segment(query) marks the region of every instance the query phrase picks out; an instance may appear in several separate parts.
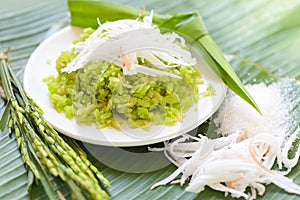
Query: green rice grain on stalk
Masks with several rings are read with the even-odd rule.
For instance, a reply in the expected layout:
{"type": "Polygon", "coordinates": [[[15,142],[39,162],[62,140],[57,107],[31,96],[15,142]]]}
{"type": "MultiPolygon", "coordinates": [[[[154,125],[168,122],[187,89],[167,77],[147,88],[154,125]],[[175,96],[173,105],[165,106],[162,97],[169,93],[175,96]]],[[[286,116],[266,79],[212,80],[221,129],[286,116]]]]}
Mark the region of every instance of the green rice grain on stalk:
{"type": "Polygon", "coordinates": [[[66,182],[71,194],[74,199],[109,199],[109,195],[101,185],[110,186],[110,184],[92,163],[86,157],[82,149],[72,141],[71,147],[43,117],[43,112],[31,98],[25,92],[22,86],[12,70],[7,55],[8,51],[0,53],[0,73],[1,83],[4,93],[2,97],[6,102],[6,107],[4,112],[0,121],[0,127],[3,132],[8,123],[8,131],[11,135],[14,130],[20,152],[23,160],[28,170],[34,174],[36,180],[40,181],[49,199],[63,198],[61,192],[55,190],[49,179],[50,174],[53,176],[58,176],[62,181],[66,182]]]}

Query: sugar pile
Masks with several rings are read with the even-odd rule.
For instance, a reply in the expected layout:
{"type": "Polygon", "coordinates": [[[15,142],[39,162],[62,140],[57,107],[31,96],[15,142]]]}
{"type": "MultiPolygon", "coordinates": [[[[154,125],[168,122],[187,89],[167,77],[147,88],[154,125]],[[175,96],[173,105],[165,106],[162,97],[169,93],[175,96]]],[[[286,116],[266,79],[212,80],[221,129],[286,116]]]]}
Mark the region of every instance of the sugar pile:
{"type": "Polygon", "coordinates": [[[213,121],[217,127],[217,134],[227,135],[232,133],[238,130],[245,129],[250,137],[259,133],[267,133],[271,134],[275,136],[284,137],[287,132],[291,122],[291,118],[289,114],[288,103],[280,93],[280,89],[278,85],[274,84],[267,86],[262,83],[254,85],[247,85],[246,88],[253,98],[259,107],[263,115],[261,115],[253,108],[247,103],[235,94],[229,92],[220,108],[216,114],[216,116],[213,121]]]}

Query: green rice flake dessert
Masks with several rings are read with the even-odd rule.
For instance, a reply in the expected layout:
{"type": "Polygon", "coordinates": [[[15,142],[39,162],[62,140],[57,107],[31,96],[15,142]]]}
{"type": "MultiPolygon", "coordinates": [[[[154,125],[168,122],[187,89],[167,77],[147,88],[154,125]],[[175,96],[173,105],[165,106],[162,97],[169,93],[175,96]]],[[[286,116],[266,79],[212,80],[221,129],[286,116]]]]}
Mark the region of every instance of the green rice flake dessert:
{"type": "Polygon", "coordinates": [[[215,94],[212,85],[206,85],[201,76],[200,72],[195,67],[197,60],[193,58],[183,38],[173,32],[161,34],[159,30],[152,25],[152,12],[150,16],[146,16],[143,21],[137,20],[120,20],[101,24],[96,30],[89,28],[84,29],[80,39],[75,41],[72,48],[68,51],[62,51],[56,61],[57,76],[50,76],[43,79],[47,84],[49,92],[49,98],[55,109],[59,112],[64,112],[67,118],[75,118],[78,124],[85,125],[95,125],[99,128],[112,127],[118,128],[121,122],[117,119],[125,120],[131,128],[140,128],[149,129],[151,124],[173,125],[182,121],[185,112],[191,108],[201,98],[215,94]],[[203,92],[199,92],[199,85],[207,89],[203,92]]]}

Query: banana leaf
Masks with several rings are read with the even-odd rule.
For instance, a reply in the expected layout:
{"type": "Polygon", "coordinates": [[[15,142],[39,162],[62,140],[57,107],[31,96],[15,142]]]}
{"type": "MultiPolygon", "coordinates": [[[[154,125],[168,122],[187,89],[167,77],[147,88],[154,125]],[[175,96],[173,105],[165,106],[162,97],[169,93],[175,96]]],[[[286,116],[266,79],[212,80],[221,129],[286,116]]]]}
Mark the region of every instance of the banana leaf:
{"type": "MultiPolygon", "coordinates": [[[[247,84],[261,82],[271,83],[273,81],[282,81],[283,93],[291,99],[291,114],[294,118],[294,123],[290,128],[291,132],[300,125],[299,96],[300,64],[300,42],[299,38],[300,30],[299,22],[300,0],[290,1],[273,0],[275,1],[259,0],[248,1],[230,0],[226,1],[218,0],[213,1],[207,0],[200,1],[190,0],[158,1],[140,1],[118,0],[116,2],[141,8],[145,5],[148,10],[153,9],[158,13],[170,14],[185,12],[199,11],[209,31],[211,36],[226,54],[236,54],[245,58],[235,57],[230,59],[230,64],[239,76],[243,83],[247,84]],[[298,80],[279,77],[279,76],[292,77],[298,80]],[[297,95],[292,97],[293,93],[297,95]]],[[[67,1],[57,0],[28,0],[24,1],[12,0],[10,1],[1,1],[0,14],[0,43],[4,48],[9,46],[13,49],[10,55],[14,70],[21,79],[23,70],[30,55],[40,42],[64,25],[69,23],[67,1]]],[[[222,193],[215,192],[209,189],[198,195],[190,193],[185,193],[183,189],[178,186],[167,186],[150,191],[148,186],[170,174],[176,168],[170,165],[160,170],[143,174],[121,172],[107,167],[94,158],[94,162],[112,183],[110,191],[113,199],[226,199],[222,193]]],[[[8,136],[5,131],[0,133],[0,199],[6,200],[15,199],[46,199],[45,193],[40,186],[34,185],[29,195],[27,191],[27,184],[30,179],[24,166],[13,136],[8,136]]],[[[273,185],[268,185],[266,194],[258,199],[280,199],[297,200],[299,196],[288,194],[273,185]]],[[[53,179],[56,185],[67,199],[71,199],[66,186],[57,180],[53,179]]],[[[299,163],[289,175],[296,183],[300,184],[299,163]]],[[[4,112],[3,102],[0,100],[1,113],[4,112]]],[[[88,155],[93,158],[92,154],[88,155]]]]}

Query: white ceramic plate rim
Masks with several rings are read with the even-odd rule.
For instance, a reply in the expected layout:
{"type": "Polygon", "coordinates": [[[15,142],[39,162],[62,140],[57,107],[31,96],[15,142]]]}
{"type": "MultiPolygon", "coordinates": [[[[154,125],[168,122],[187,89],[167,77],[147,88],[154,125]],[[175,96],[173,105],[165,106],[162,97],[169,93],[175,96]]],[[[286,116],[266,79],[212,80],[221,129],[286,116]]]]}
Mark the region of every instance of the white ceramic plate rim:
{"type": "Polygon", "coordinates": [[[213,73],[211,69],[206,64],[202,63],[200,69],[205,82],[213,85],[216,91],[216,95],[200,99],[185,115],[183,122],[172,126],[154,126],[149,132],[139,129],[118,130],[113,128],[109,128],[97,129],[93,126],[78,126],[75,121],[65,117],[64,113],[58,113],[52,106],[48,98],[48,90],[46,85],[42,79],[50,75],[56,75],[55,66],[55,60],[63,50],[69,50],[72,46],[72,41],[78,38],[83,29],[72,26],[68,26],[57,32],[41,43],[33,53],[29,59],[24,72],[24,88],[33,99],[44,111],[44,118],[58,131],[68,136],[84,142],[108,146],[136,146],[150,144],[159,142],[179,136],[192,130],[208,119],[220,106],[225,96],[226,88],[221,79],[213,73]],[[146,137],[138,137],[139,134],[146,134],[146,137]]]}

